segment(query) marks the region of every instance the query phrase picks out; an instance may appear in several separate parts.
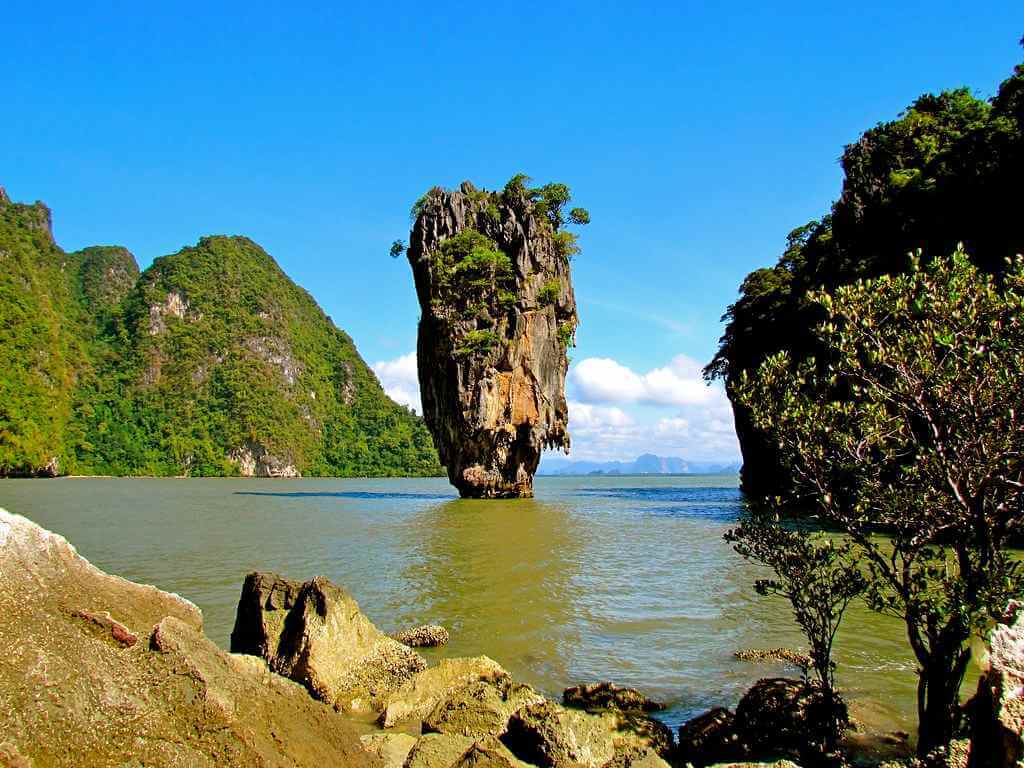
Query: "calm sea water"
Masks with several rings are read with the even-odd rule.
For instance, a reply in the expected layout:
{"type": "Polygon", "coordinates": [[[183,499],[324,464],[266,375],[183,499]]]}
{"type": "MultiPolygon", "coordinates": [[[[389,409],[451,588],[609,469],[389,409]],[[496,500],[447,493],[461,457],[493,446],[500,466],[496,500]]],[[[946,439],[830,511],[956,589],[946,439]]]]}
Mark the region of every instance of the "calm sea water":
{"type": "MultiPolygon", "coordinates": [[[[737,649],[801,645],[786,602],[757,596],[750,585],[763,573],[739,558],[721,538],[740,512],[741,500],[735,476],[537,478],[536,500],[459,501],[445,480],[72,479],[0,481],[0,505],[67,537],[85,557],[104,570],[182,594],[202,608],[208,636],[226,648],[242,580],[251,569],[274,570],[297,580],[322,574],[351,591],[370,618],[385,632],[431,621],[451,630],[451,645],[427,655],[490,655],[522,680],[555,697],[570,684],[606,679],[636,687],[672,705],[665,719],[674,724],[715,705],[734,706],[743,690],[761,676],[786,672],[783,667],[754,665],[732,658],[737,649]]],[[[859,607],[852,611],[838,640],[839,680],[865,718],[882,727],[912,729],[915,676],[900,624],[859,607]]]]}

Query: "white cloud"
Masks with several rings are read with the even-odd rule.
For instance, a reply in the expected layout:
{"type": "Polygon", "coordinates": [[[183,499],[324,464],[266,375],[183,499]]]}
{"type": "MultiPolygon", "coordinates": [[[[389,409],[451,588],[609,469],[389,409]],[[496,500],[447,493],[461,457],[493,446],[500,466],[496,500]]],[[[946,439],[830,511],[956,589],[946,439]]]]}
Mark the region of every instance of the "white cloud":
{"type": "Polygon", "coordinates": [[[569,404],[573,458],[592,460],[631,460],[646,452],[695,460],[731,461],[740,458],[730,405],[720,384],[709,386],[703,381],[700,363],[684,355],[677,355],[665,365],[643,372],[637,372],[611,358],[587,358],[575,365],[568,376],[574,398],[569,404]],[[611,413],[622,414],[618,422],[610,417],[611,413]]]}
{"type": "Polygon", "coordinates": [[[631,403],[680,406],[708,404],[715,400],[715,390],[705,384],[702,378],[700,364],[685,355],[678,355],[665,366],[640,374],[610,358],[587,358],[579,362],[570,373],[570,379],[580,401],[590,403],[631,403]]]}
{"type": "Polygon", "coordinates": [[[576,402],[569,402],[569,406],[573,428],[584,429],[600,429],[610,427],[619,428],[633,425],[633,418],[618,407],[604,407],[576,402]]]}
{"type": "Polygon", "coordinates": [[[393,360],[374,363],[371,367],[380,381],[387,395],[392,399],[401,404],[412,408],[418,412],[422,410],[417,369],[416,352],[411,352],[393,360]]]}
{"type": "MultiPolygon", "coordinates": [[[[662,366],[640,374],[610,358],[588,358],[575,365],[570,373],[569,430],[572,437],[572,459],[629,461],[644,453],[698,460],[738,460],[739,453],[730,406],[720,385],[707,386],[702,379],[699,363],[681,354],[662,366]]],[[[395,401],[421,411],[416,355],[412,352],[391,360],[377,362],[372,366],[387,394],[395,401]]]]}
{"type": "Polygon", "coordinates": [[[642,438],[643,428],[639,427],[632,416],[620,408],[583,403],[570,400],[568,404],[569,412],[569,429],[572,447],[571,454],[573,458],[584,458],[594,460],[612,460],[629,453],[634,449],[630,446],[637,444],[642,438]]]}

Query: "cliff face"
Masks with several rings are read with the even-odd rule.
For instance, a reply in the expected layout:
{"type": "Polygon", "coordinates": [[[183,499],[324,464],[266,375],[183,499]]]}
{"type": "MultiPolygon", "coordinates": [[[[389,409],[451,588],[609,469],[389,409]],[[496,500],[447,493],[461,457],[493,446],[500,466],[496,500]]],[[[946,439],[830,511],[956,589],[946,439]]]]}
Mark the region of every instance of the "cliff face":
{"type": "MultiPolygon", "coordinates": [[[[846,147],[840,160],[844,175],[842,189],[827,216],[792,230],[777,264],[750,272],[740,287],[740,296],[725,312],[726,327],[717,354],[705,370],[707,377],[724,379],[730,392],[745,372],[753,372],[768,357],[784,350],[796,361],[823,355],[813,329],[823,320],[819,309],[806,303],[807,290],[828,289],[884,274],[899,274],[908,268],[907,254],[921,248],[926,258],[949,255],[962,242],[978,268],[999,274],[1008,259],[1024,250],[1024,229],[1020,225],[1017,185],[1024,171],[1024,65],[1019,65],[990,102],[977,99],[965,89],[923,95],[895,120],[875,125],[846,147]]],[[[755,428],[749,411],[734,402],[736,429],[743,455],[743,489],[754,497],[777,495],[789,474],[780,463],[775,437],[755,428]]]]}
{"type": "Polygon", "coordinates": [[[568,363],[567,350],[574,337],[577,317],[568,259],[575,250],[573,235],[559,231],[560,212],[538,201],[537,192],[512,183],[501,193],[487,193],[465,181],[457,192],[434,188],[420,201],[408,251],[422,313],[418,333],[418,365],[424,416],[450,480],[463,497],[532,497],[534,475],[544,448],[569,448],[568,416],[564,385],[568,363]]]}

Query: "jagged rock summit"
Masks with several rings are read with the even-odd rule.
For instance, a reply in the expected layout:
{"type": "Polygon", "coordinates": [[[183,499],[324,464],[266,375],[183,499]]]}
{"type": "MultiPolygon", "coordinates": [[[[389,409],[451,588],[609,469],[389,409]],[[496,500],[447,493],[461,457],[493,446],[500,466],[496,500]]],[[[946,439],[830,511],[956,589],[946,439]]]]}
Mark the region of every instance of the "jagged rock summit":
{"type": "Polygon", "coordinates": [[[516,176],[499,192],[487,192],[464,181],[457,192],[434,187],[412,207],[415,218],[407,255],[412,268],[421,310],[417,347],[419,376],[424,416],[450,480],[463,497],[486,498],[532,497],[534,475],[544,448],[569,449],[568,415],[564,386],[568,364],[567,351],[574,339],[577,315],[570,273],[570,259],[578,250],[573,234],[562,229],[566,221],[583,225],[590,220],[586,211],[577,207],[564,216],[563,209],[570,199],[569,189],[560,183],[529,189],[527,176],[516,176]]]}

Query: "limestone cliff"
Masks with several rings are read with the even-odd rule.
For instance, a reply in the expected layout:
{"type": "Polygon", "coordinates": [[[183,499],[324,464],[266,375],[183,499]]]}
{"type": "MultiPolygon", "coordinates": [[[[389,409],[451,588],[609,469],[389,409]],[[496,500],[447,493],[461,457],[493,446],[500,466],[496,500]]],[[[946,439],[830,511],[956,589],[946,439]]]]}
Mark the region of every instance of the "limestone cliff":
{"type": "MultiPolygon", "coordinates": [[[[419,376],[424,416],[449,477],[462,496],[488,498],[533,496],[533,477],[544,448],[569,448],[568,417],[564,386],[568,363],[567,350],[573,341],[578,318],[570,274],[570,258],[577,250],[574,236],[562,230],[562,207],[570,197],[564,184],[527,189],[523,177],[515,177],[502,192],[485,192],[465,181],[457,192],[434,188],[413,207],[416,217],[407,254],[413,271],[421,310],[417,347],[419,376]]],[[[568,216],[576,224],[590,220],[583,209],[574,209],[568,216]]]]}

